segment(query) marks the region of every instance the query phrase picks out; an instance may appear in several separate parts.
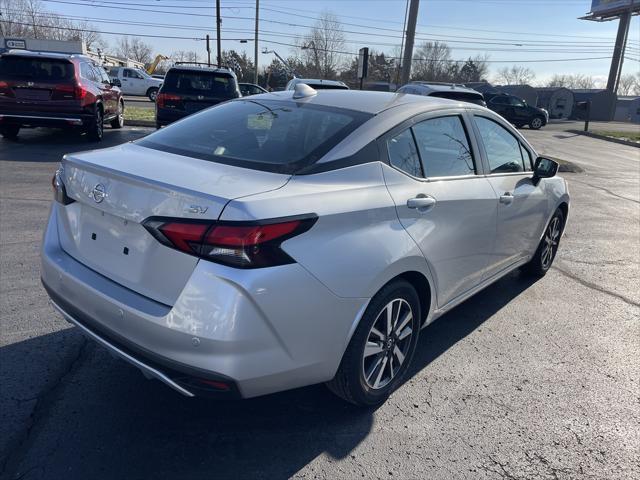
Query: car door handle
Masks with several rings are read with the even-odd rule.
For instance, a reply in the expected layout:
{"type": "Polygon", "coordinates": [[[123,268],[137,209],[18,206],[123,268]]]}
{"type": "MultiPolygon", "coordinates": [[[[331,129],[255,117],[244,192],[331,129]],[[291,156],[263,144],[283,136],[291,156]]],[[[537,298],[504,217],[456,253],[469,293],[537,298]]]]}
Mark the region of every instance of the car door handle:
{"type": "Polygon", "coordinates": [[[511,204],[513,202],[514,198],[513,194],[510,192],[506,192],[499,198],[500,203],[505,204],[511,204]]]}
{"type": "Polygon", "coordinates": [[[411,209],[417,209],[421,212],[425,212],[431,209],[436,203],[435,198],[428,196],[418,196],[407,200],[407,207],[411,209]]]}

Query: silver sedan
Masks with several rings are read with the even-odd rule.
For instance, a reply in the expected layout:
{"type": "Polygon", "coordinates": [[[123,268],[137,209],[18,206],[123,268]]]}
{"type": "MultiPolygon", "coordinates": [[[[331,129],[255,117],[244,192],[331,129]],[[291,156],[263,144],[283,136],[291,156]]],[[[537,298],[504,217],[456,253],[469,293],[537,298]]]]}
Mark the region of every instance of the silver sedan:
{"type": "Polygon", "coordinates": [[[45,234],[42,252],[42,279],[55,307],[87,335],[152,377],[188,396],[209,395],[246,398],[322,382],[342,398],[359,405],[381,404],[405,379],[422,327],[518,267],[538,277],[550,270],[570,211],[566,181],[556,175],[558,163],[538,156],[525,139],[502,118],[481,106],[407,94],[313,89],[301,83],[292,90],[237,99],[198,113],[140,140],[109,149],[66,155],[53,180],[55,199],[45,234]]]}

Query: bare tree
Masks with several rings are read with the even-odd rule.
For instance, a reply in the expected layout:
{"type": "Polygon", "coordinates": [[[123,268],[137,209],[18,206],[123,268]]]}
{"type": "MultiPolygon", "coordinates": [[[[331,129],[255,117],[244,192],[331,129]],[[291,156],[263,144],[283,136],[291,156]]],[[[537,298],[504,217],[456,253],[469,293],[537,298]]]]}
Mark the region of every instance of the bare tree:
{"type": "Polygon", "coordinates": [[[494,82],[505,85],[522,85],[531,83],[535,78],[535,73],[530,68],[517,65],[514,65],[510,67],[504,67],[499,70],[494,78],[494,82]]]}
{"type": "Polygon", "coordinates": [[[581,74],[554,74],[546,83],[546,87],[562,87],[572,89],[594,89],[597,83],[593,77],[581,74]]]}
{"type": "Polygon", "coordinates": [[[301,62],[307,67],[306,69],[315,76],[322,78],[335,78],[338,70],[342,65],[344,56],[341,52],[345,47],[345,37],[341,23],[336,15],[327,10],[325,10],[309,33],[296,42],[298,47],[301,51],[300,58],[301,62]]]}
{"type": "Polygon", "coordinates": [[[622,96],[627,96],[631,95],[636,92],[639,86],[638,82],[640,78],[640,73],[635,74],[627,74],[620,77],[618,89],[618,94],[622,96]]]}
{"type": "Polygon", "coordinates": [[[0,33],[7,37],[31,37],[41,39],[66,40],[74,40],[83,41],[88,48],[104,48],[106,44],[96,27],[86,21],[74,22],[45,9],[39,0],[0,0],[0,33]]]}
{"type": "Polygon", "coordinates": [[[451,61],[451,49],[447,44],[437,41],[433,42],[427,41],[418,46],[415,52],[412,62],[412,80],[441,81],[449,81],[451,76],[451,67],[456,63],[451,61]]]}
{"type": "Polygon", "coordinates": [[[132,37],[130,38],[125,36],[119,40],[116,49],[116,55],[126,58],[129,58],[145,64],[150,63],[152,59],[152,47],[148,44],[138,37],[132,37]]]}
{"type": "Polygon", "coordinates": [[[172,62],[198,62],[199,58],[198,53],[194,51],[187,51],[182,50],[178,51],[174,51],[171,55],[170,58],[172,62]]]}

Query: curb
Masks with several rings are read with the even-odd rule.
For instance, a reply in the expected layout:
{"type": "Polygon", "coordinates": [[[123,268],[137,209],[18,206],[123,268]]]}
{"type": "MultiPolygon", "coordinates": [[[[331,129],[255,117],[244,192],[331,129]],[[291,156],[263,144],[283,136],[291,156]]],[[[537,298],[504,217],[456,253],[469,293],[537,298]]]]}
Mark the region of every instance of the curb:
{"type": "Polygon", "coordinates": [[[568,130],[568,132],[572,133],[586,136],[610,142],[638,148],[640,148],[640,142],[634,142],[615,138],[603,135],[577,130],[568,130]]]}
{"type": "Polygon", "coordinates": [[[125,126],[129,126],[148,127],[154,127],[155,129],[155,122],[151,121],[141,120],[125,120],[125,126]]]}

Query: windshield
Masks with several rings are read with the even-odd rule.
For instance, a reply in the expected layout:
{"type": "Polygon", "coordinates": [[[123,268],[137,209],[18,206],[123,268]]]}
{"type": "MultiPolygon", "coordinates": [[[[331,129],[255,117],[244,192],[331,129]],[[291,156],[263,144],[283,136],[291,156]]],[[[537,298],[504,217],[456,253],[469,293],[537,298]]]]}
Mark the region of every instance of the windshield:
{"type": "Polygon", "coordinates": [[[222,104],[186,118],[137,142],[146,147],[215,162],[268,171],[291,174],[315,162],[350,133],[373,115],[342,109],[287,101],[255,100],[246,99],[222,104]]]}

